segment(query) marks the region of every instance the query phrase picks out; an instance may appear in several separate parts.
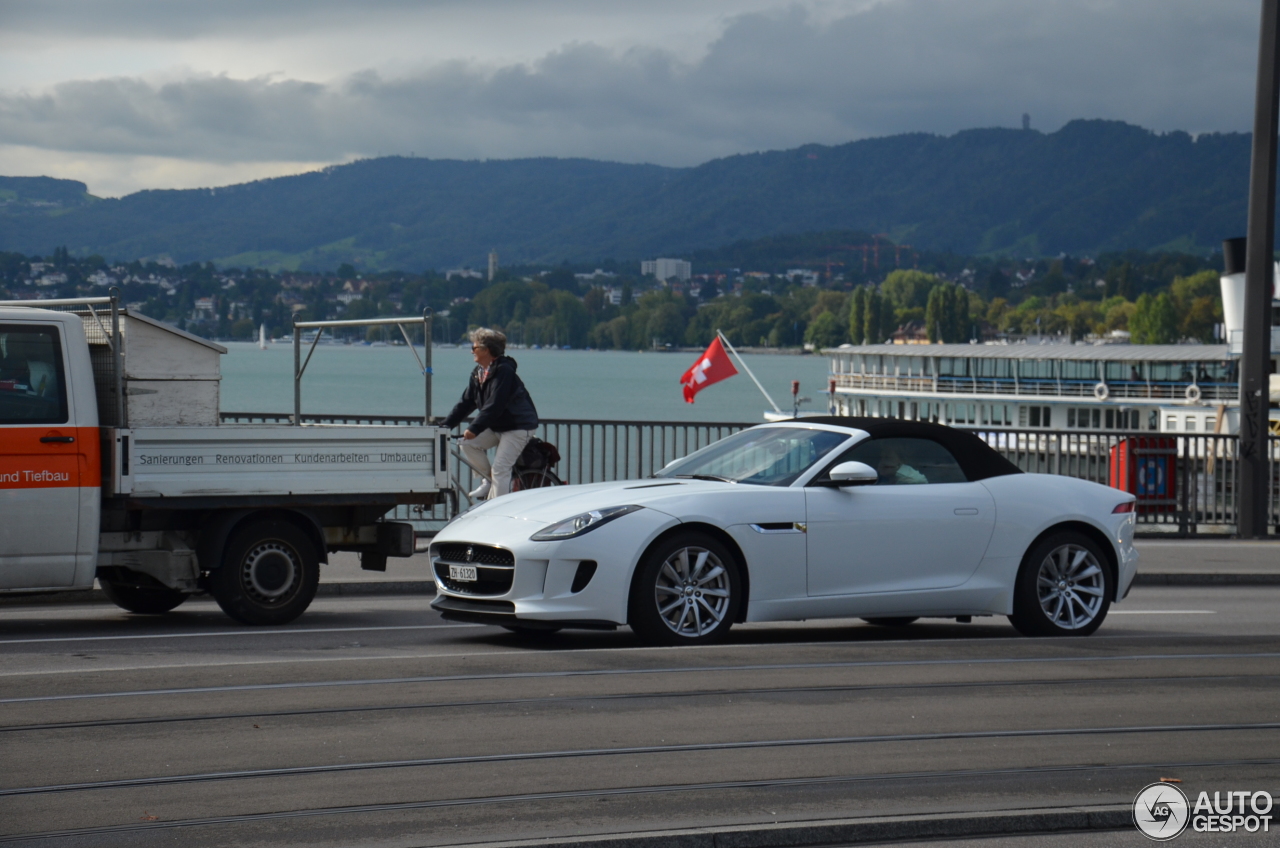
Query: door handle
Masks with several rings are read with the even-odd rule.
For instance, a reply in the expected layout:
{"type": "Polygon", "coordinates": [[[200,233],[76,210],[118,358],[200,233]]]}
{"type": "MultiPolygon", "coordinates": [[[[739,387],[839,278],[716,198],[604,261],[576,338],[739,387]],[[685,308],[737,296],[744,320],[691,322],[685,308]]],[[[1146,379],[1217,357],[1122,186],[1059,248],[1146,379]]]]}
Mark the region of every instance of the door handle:
{"type": "Polygon", "coordinates": [[[40,443],[62,443],[67,444],[74,443],[75,438],[71,436],[56,436],[48,435],[40,438],[40,443]]]}
{"type": "Polygon", "coordinates": [[[978,515],[980,511],[976,508],[954,508],[954,514],[960,516],[965,516],[978,515]]]}

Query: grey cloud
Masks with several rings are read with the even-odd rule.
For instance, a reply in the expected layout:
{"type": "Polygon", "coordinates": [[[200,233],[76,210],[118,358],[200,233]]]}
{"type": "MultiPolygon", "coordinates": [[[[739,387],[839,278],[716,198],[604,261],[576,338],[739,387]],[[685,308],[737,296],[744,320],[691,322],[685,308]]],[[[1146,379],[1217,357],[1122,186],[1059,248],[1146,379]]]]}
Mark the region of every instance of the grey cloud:
{"type": "Polygon", "coordinates": [[[643,5],[618,4],[607,0],[508,0],[294,0],[50,0],[5,0],[3,14],[6,31],[12,34],[102,37],[106,35],[136,39],[154,37],[189,39],[210,35],[232,35],[239,38],[297,34],[344,25],[366,23],[372,18],[426,21],[463,17],[487,19],[498,28],[514,18],[545,21],[552,27],[569,15],[596,18],[683,15],[694,9],[713,14],[731,13],[752,0],[646,0],[643,5]]]}
{"type": "Polygon", "coordinates": [[[1019,0],[894,0],[821,23],[802,10],[737,16],[699,60],[689,63],[657,48],[614,52],[586,42],[567,45],[534,63],[493,69],[461,62],[444,63],[415,76],[388,78],[369,70],[326,85],[287,80],[199,77],[157,86],[129,78],[63,83],[44,95],[0,94],[0,142],[96,153],[159,155],[219,162],[323,161],[390,153],[466,158],[556,155],[689,165],[717,155],[910,131],[951,132],[972,126],[1015,125],[1023,110],[1044,130],[1076,117],[1115,117],[1160,130],[1247,130],[1250,126],[1258,9],[1252,0],[1220,0],[1210,8],[1195,0],[1039,0],[1033,4],[1019,0]]]}
{"type": "Polygon", "coordinates": [[[160,37],[184,39],[219,33],[233,33],[241,37],[291,31],[298,32],[379,14],[460,6],[466,0],[366,0],[358,4],[345,0],[252,0],[110,0],[7,0],[4,13],[6,29],[11,32],[33,35],[94,36],[110,35],[132,38],[160,37]]]}

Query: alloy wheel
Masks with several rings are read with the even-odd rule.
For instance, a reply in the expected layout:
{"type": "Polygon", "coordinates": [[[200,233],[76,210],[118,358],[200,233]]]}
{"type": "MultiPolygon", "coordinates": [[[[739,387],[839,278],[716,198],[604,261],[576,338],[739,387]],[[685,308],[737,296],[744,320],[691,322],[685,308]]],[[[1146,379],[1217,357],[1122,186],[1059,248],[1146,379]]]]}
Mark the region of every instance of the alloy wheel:
{"type": "Polygon", "coordinates": [[[1097,617],[1105,601],[1105,576],[1102,567],[1092,552],[1077,544],[1065,544],[1051,550],[1041,563],[1036,580],[1037,597],[1046,618],[1056,626],[1065,630],[1078,630],[1087,626],[1097,617]]]}
{"type": "Polygon", "coordinates": [[[679,548],[668,556],[659,569],[654,592],[659,616],[671,631],[682,637],[699,637],[710,633],[718,627],[730,610],[731,588],[729,572],[716,554],[706,548],[688,546],[679,548]]]}

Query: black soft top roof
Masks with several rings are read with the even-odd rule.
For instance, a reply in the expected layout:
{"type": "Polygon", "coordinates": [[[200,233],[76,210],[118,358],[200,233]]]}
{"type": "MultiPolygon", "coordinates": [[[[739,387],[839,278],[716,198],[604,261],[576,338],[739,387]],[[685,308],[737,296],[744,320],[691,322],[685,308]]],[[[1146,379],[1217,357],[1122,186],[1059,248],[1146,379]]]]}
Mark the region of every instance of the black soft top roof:
{"type": "Polygon", "coordinates": [[[794,422],[802,424],[823,424],[854,428],[866,431],[873,438],[924,438],[933,440],[949,450],[957,460],[968,479],[974,481],[1000,476],[1023,473],[1020,469],[971,432],[933,423],[885,418],[823,416],[807,416],[794,422]]]}

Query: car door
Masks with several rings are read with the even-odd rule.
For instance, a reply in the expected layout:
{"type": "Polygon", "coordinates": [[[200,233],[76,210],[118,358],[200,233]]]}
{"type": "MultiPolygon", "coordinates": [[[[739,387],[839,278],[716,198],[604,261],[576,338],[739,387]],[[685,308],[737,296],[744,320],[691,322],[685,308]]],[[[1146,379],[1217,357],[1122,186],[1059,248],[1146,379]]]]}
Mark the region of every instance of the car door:
{"type": "MultiPolygon", "coordinates": [[[[880,478],[875,485],[841,488],[811,484],[806,490],[809,596],[845,595],[941,589],[961,585],[976,571],[990,541],[995,521],[994,501],[981,483],[968,481],[954,457],[939,443],[924,438],[885,438],[863,441],[830,464],[859,460],[877,469],[880,478]]],[[[814,480],[816,484],[825,479],[825,473],[814,480]]]]}
{"type": "Polygon", "coordinates": [[[71,586],[74,580],[80,531],[81,476],[85,458],[73,420],[66,374],[63,336],[57,325],[21,322],[0,323],[0,589],[21,589],[71,586]]]}

